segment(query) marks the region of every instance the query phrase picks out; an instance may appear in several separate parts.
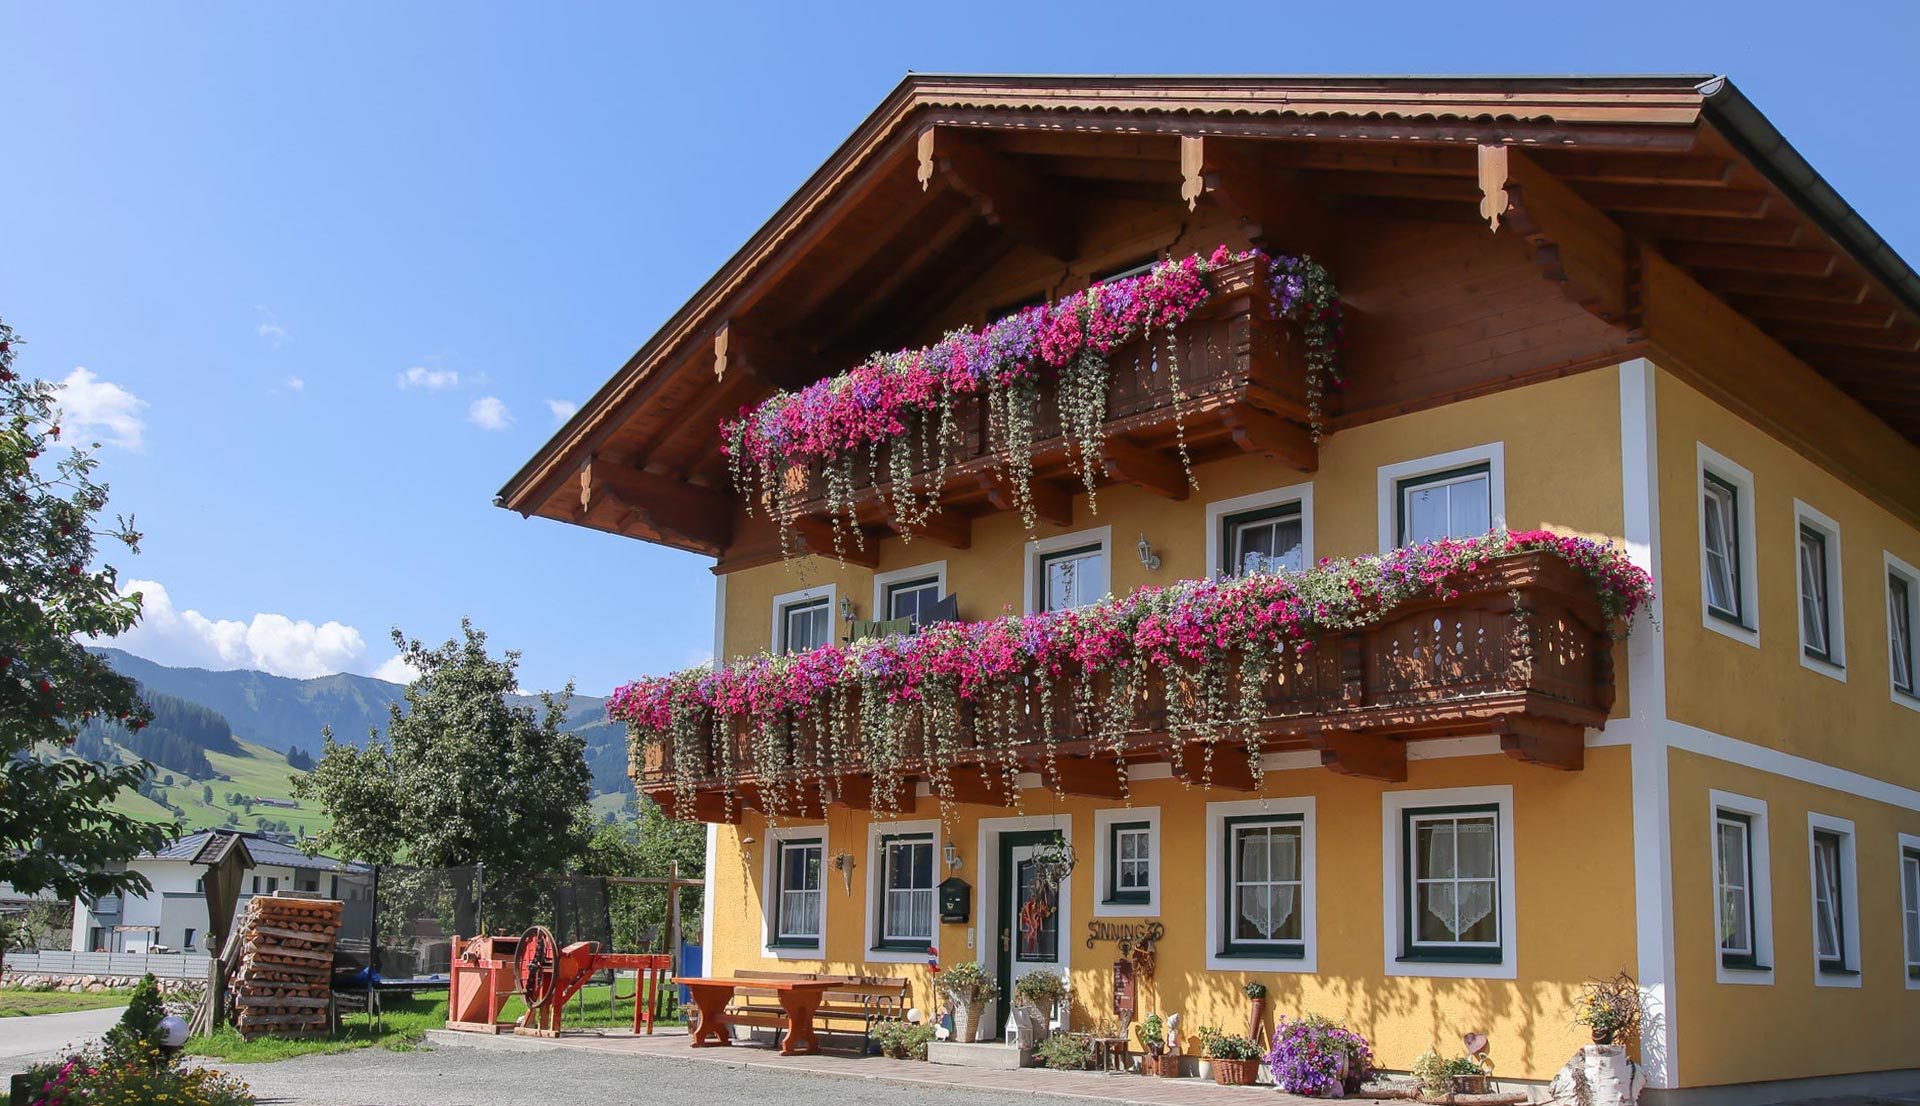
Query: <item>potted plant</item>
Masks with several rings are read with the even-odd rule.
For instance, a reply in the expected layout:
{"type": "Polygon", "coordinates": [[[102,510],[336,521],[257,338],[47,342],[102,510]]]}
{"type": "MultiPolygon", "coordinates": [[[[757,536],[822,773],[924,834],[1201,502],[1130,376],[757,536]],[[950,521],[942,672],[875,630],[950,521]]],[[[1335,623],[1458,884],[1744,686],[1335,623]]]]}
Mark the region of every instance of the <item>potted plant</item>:
{"type": "Polygon", "coordinates": [[[934,1038],[934,1028],[929,1024],[914,1024],[898,1019],[889,1019],[876,1023],[870,1036],[881,1055],[895,1059],[926,1060],[928,1043],[934,1038]]]}
{"type": "Polygon", "coordinates": [[[954,1017],[954,1037],[958,1042],[977,1041],[986,1003],[999,999],[1000,993],[997,984],[978,962],[968,961],[944,970],[935,978],[934,987],[937,994],[945,1000],[954,1017]]]}
{"type": "Polygon", "coordinates": [[[1593,1042],[1598,1045],[1613,1045],[1618,1041],[1624,1042],[1637,1030],[1640,1013],[1640,998],[1638,985],[1628,973],[1623,970],[1610,979],[1591,979],[1584,985],[1576,1005],[1574,1021],[1590,1028],[1593,1042]]]}
{"type": "Polygon", "coordinates": [[[1443,1101],[1450,1095],[1487,1094],[1492,1069],[1490,1060],[1484,1051],[1474,1055],[1443,1057],[1435,1050],[1430,1050],[1416,1059],[1410,1070],[1420,1086],[1423,1099],[1427,1101],[1443,1101]]]}
{"type": "Polygon", "coordinates": [[[1225,1086],[1250,1086],[1256,1082],[1258,1048],[1249,1037],[1225,1034],[1213,1027],[1202,1027],[1199,1032],[1203,1056],[1207,1059],[1215,1083],[1225,1086]]]}
{"type": "Polygon", "coordinates": [[[1075,850],[1063,837],[1055,836],[1034,847],[1031,857],[1036,885],[1052,890],[1057,889],[1077,864],[1075,850]]]}
{"type": "Polygon", "coordinates": [[[1045,1067],[1058,1070],[1085,1070],[1092,1066],[1094,1057],[1090,1033],[1064,1032],[1048,1037],[1036,1047],[1034,1055],[1045,1067]]]}
{"type": "Polygon", "coordinates": [[[1163,1019],[1161,1015],[1155,1013],[1147,1016],[1134,1030],[1143,1047],[1142,1074],[1171,1078],[1181,1076],[1180,1050],[1175,1042],[1179,1014],[1163,1019]]]}
{"type": "Polygon", "coordinates": [[[1243,990],[1250,1003],[1250,1014],[1246,1038],[1257,1045],[1261,1041],[1267,994],[1267,987],[1263,984],[1257,981],[1247,983],[1243,990]]]}
{"type": "Polygon", "coordinates": [[[1047,1039],[1053,1014],[1066,992],[1065,982],[1057,973],[1046,969],[1034,969],[1020,977],[1014,984],[1013,1016],[1022,1045],[1036,1044],[1047,1039]]]}
{"type": "Polygon", "coordinates": [[[1266,1060],[1278,1088],[1291,1093],[1316,1097],[1333,1097],[1357,1091],[1373,1075],[1371,1046],[1363,1036],[1341,1024],[1319,1015],[1309,1015],[1296,1019],[1278,1018],[1266,1060]]]}

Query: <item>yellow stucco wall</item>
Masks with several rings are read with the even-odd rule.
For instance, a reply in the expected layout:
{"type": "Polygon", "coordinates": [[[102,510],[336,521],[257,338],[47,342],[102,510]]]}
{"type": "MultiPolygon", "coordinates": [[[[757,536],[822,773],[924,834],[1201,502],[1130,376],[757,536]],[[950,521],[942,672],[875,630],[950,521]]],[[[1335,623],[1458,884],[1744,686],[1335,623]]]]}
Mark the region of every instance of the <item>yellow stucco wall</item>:
{"type": "MultiPolygon", "coordinates": [[[[1549,1079],[1582,1040],[1570,1020],[1572,997],[1581,982],[1634,964],[1634,887],[1628,852],[1631,835],[1629,760],[1624,747],[1590,749],[1585,771],[1565,774],[1492,755],[1414,761],[1405,786],[1354,780],[1315,768],[1269,772],[1267,795],[1315,797],[1317,969],[1313,974],[1206,970],[1205,806],[1209,800],[1243,801],[1245,793],[1204,792],[1169,779],[1135,781],[1131,805],[1160,809],[1160,919],[1166,927],[1152,984],[1141,987],[1141,1010],[1181,1013],[1188,1032],[1210,1023],[1241,1032],[1247,1017],[1242,985],[1255,978],[1269,985],[1269,1013],[1318,1013],[1344,1019],[1372,1040],[1382,1065],[1403,1070],[1429,1046],[1459,1052],[1463,1032],[1487,1032],[1501,1076],[1522,1079],[1549,1079]],[[1417,978],[1386,975],[1382,798],[1386,791],[1511,784],[1514,808],[1517,979],[1510,980],[1417,978]]],[[[924,1008],[934,1005],[924,966],[867,962],[865,953],[869,833],[867,814],[836,808],[825,826],[827,856],[843,849],[858,857],[850,892],[837,872],[827,872],[824,959],[775,959],[763,956],[761,892],[769,833],[765,822],[750,813],[739,827],[719,826],[715,876],[714,967],[724,975],[743,969],[907,976],[914,981],[911,1002],[924,1008]]],[[[1070,948],[1075,1027],[1094,1026],[1111,1017],[1112,943],[1085,948],[1086,921],[1093,917],[1096,800],[1055,800],[1047,790],[1029,789],[1024,800],[1036,828],[1048,828],[1055,813],[1068,817],[1080,864],[1070,882],[1070,930],[1061,931],[1062,945],[1070,948]]],[[[974,885],[974,925],[983,923],[979,819],[1014,815],[1015,810],[970,806],[955,807],[941,835],[957,844],[964,863],[957,875],[974,885]]],[[[938,944],[947,964],[975,957],[964,926],[945,926],[938,944]]],[[[939,817],[933,800],[923,799],[914,820],[939,817]]],[[[991,941],[993,918],[977,934],[991,941]]]]}
{"type": "Polygon", "coordinates": [[[1920,990],[1909,989],[1905,969],[1898,867],[1900,833],[1920,835],[1920,813],[1681,750],[1669,751],[1669,788],[1673,859],[1677,1050],[1682,1078],[1688,1086],[1920,1067],[1920,990]],[[1773,947],[1771,984],[1718,983],[1712,856],[1713,789],[1766,803],[1773,947]],[[1860,987],[1815,986],[1809,811],[1854,822],[1858,897],[1860,987]]]}
{"type": "Polygon", "coordinates": [[[1911,787],[1920,787],[1920,713],[1893,701],[1890,691],[1885,552],[1920,566],[1920,533],[1779,441],[1662,370],[1656,377],[1662,558],[1669,715],[1674,720],[1911,787]],[[1752,472],[1759,648],[1706,628],[1703,622],[1700,551],[1698,442],[1752,472]],[[1795,499],[1831,517],[1840,526],[1845,683],[1800,664],[1795,499]]]}

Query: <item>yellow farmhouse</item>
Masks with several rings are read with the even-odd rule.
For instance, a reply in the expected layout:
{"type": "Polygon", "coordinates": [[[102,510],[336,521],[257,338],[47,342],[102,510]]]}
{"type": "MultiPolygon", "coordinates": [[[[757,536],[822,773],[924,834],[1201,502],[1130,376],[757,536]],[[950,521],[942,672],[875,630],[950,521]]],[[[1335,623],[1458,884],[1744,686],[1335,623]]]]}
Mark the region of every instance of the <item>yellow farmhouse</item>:
{"type": "Polygon", "coordinates": [[[914,77],[907,78],[799,190],[502,490],[502,507],[715,557],[714,670],[640,680],[613,701],[633,727],[636,784],[676,816],[708,823],[706,975],[805,973],[906,978],[909,1005],[934,1008],[930,966],[977,962],[1002,989],[1037,968],[1065,978],[1074,1029],[1114,1025],[1117,979],[1140,1014],[1181,1012],[1185,1027],[1246,1025],[1248,982],[1265,984],[1271,1013],[1343,1018],[1392,1070],[1483,1031],[1502,1080],[1548,1080],[1589,1036],[1572,1009],[1582,983],[1626,970],[1638,981],[1645,1019],[1632,1053],[1662,1100],[1743,1101],[1908,1085],[1920,1077],[1920,707],[1913,634],[1920,596],[1920,279],[1725,78],[914,77]]]}

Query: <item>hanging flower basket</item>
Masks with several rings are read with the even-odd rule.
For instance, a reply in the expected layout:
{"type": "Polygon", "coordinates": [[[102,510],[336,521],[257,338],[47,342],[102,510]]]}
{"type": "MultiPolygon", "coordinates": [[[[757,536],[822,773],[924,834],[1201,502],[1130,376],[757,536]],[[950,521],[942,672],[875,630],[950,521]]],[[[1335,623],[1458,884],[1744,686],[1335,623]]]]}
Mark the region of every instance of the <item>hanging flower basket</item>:
{"type": "Polygon", "coordinates": [[[1057,837],[1035,848],[1032,857],[1036,884],[1049,890],[1057,890],[1074,869],[1077,859],[1074,848],[1062,839],[1057,837]]]}

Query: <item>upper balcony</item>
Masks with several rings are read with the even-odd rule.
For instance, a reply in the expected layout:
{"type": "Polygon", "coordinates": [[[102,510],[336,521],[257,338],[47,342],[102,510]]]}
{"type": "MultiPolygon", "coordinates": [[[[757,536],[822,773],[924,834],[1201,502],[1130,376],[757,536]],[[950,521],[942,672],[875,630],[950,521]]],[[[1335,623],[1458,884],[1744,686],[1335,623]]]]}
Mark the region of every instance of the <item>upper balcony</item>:
{"type": "MultiPolygon", "coordinates": [[[[728,709],[702,708],[676,724],[632,712],[637,786],[680,818],[732,822],[747,808],[786,817],[818,817],[829,803],[902,812],[915,809],[919,782],[939,801],[1017,805],[1023,772],[1061,793],[1123,799],[1127,765],[1163,761],[1188,782],[1218,789],[1255,791],[1264,755],[1306,749],[1337,773],[1404,782],[1410,743],[1491,732],[1516,759],[1565,770],[1582,768],[1587,727],[1603,727],[1614,698],[1611,613],[1621,613],[1618,591],[1609,599],[1607,578],[1644,590],[1643,576],[1620,561],[1597,576],[1544,547],[1515,546],[1512,552],[1466,558],[1458,570],[1424,577],[1434,585],[1377,610],[1372,596],[1355,593],[1356,629],[1316,632],[1250,657],[1251,631],[1209,633],[1206,659],[1135,649],[1132,663],[1066,664],[1045,684],[1031,652],[1047,631],[1031,620],[1003,620],[1009,638],[994,676],[980,676],[965,691],[918,683],[909,700],[876,689],[900,682],[895,659],[868,661],[835,646],[800,657],[737,662],[763,674],[781,664],[792,679],[736,681],[728,709]],[[774,686],[807,688],[801,698],[780,700],[774,686]],[[874,688],[863,685],[869,665],[884,673],[874,688]]],[[[1264,609],[1265,597],[1305,594],[1278,580],[1251,609],[1264,609]]],[[[1178,604],[1159,617],[1177,621],[1178,604]]]]}

